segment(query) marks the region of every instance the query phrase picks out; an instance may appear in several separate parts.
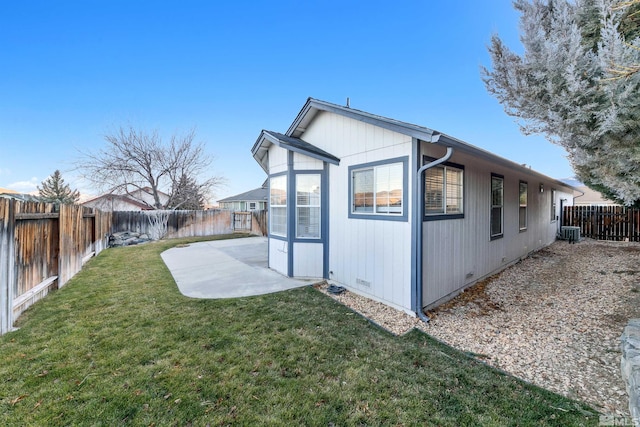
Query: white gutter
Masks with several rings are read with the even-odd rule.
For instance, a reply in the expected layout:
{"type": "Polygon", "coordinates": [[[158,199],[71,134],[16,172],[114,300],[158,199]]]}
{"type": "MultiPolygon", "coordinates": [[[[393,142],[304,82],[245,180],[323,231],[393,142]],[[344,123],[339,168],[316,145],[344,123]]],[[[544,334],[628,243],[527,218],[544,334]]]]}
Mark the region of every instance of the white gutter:
{"type": "MultiPolygon", "coordinates": [[[[429,318],[424,314],[422,305],[423,295],[422,273],[423,269],[422,251],[423,247],[423,226],[422,209],[419,208],[419,202],[422,198],[424,191],[424,181],[422,177],[425,171],[449,160],[455,150],[451,147],[447,146],[446,154],[442,157],[420,167],[417,172],[417,183],[418,185],[416,201],[414,208],[414,220],[417,224],[416,249],[416,293],[415,310],[418,317],[426,323],[429,322],[429,318]]],[[[430,143],[436,143],[440,136],[435,134],[430,143]]]]}

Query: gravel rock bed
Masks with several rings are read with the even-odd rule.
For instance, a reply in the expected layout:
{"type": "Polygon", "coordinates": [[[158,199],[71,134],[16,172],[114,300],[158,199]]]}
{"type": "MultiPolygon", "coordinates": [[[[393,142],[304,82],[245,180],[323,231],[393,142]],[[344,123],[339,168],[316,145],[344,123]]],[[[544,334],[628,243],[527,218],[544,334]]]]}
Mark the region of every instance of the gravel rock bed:
{"type": "MultiPolygon", "coordinates": [[[[405,313],[350,292],[331,296],[394,334],[401,335],[416,327],[460,350],[471,353],[488,364],[537,385],[572,398],[585,401],[603,414],[628,416],[628,399],[620,371],[620,336],[629,319],[640,316],[640,244],[624,242],[601,242],[586,239],[576,244],[559,241],[492,277],[470,288],[451,301],[428,313],[431,321],[427,324],[405,313]]],[[[317,285],[318,289],[326,293],[327,285],[317,285]]]]}

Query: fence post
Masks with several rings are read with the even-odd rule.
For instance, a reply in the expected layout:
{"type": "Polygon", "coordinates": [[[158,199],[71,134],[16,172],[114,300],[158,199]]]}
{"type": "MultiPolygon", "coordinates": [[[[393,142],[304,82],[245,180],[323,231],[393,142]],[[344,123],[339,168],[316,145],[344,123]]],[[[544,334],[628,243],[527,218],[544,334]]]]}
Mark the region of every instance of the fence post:
{"type": "Polygon", "coordinates": [[[12,199],[0,199],[0,335],[7,333],[13,329],[13,320],[14,282],[16,278],[15,245],[15,201],[12,199]]]}

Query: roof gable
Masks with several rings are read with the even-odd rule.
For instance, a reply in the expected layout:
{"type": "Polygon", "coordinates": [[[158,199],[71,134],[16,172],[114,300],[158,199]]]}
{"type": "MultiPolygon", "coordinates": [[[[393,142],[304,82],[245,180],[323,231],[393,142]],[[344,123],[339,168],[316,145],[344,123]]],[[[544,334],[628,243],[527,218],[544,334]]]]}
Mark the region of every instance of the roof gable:
{"type": "Polygon", "coordinates": [[[264,170],[268,173],[267,160],[267,153],[270,146],[275,145],[286,149],[290,151],[297,152],[328,163],[338,165],[341,159],[299,138],[293,137],[276,132],[263,130],[257,140],[252,149],[253,156],[260,164],[264,170]]]}
{"type": "Polygon", "coordinates": [[[331,112],[337,114],[403,134],[411,136],[424,141],[431,142],[438,137],[439,133],[429,128],[408,123],[376,115],[359,110],[346,107],[312,98],[309,98],[286,133],[287,136],[299,137],[305,132],[308,126],[314,119],[318,112],[323,111],[331,112]]]}

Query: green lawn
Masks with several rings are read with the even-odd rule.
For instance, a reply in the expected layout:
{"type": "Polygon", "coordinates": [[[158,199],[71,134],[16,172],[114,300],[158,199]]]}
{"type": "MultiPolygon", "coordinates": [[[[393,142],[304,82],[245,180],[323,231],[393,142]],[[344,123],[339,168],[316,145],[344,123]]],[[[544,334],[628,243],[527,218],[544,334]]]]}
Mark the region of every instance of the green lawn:
{"type": "Polygon", "coordinates": [[[19,330],[0,337],[0,426],[105,425],[203,426],[208,425],[316,425],[320,426],[399,425],[475,426],[480,425],[597,425],[598,415],[590,408],[498,372],[416,331],[397,338],[310,287],[264,296],[227,300],[192,300],[181,295],[159,255],[163,250],[194,239],[182,239],[108,250],[91,260],[66,286],[32,307],[19,320],[19,330]]]}

